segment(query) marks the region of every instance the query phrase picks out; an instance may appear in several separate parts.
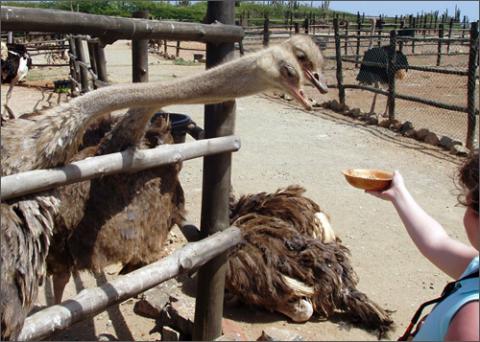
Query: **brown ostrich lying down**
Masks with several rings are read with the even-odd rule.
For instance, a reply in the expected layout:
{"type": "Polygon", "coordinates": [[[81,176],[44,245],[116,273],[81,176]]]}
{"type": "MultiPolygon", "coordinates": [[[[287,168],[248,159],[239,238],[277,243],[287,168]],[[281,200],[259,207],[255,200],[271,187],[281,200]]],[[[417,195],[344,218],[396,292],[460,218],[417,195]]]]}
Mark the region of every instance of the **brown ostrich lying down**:
{"type": "Polygon", "coordinates": [[[339,312],[344,312],[355,323],[369,330],[376,330],[381,337],[394,326],[388,311],[384,310],[356,288],[358,278],[351,265],[349,251],[332,232],[325,233],[324,230],[331,229],[325,216],[319,219],[323,214],[317,204],[302,195],[305,190],[298,186],[290,186],[271,194],[263,193],[241,197],[238,201],[231,203],[231,224],[241,228],[244,237],[243,241],[230,252],[226,280],[226,291],[246,303],[260,306],[268,310],[281,312],[297,322],[307,321],[314,313],[326,319],[339,312]]]}

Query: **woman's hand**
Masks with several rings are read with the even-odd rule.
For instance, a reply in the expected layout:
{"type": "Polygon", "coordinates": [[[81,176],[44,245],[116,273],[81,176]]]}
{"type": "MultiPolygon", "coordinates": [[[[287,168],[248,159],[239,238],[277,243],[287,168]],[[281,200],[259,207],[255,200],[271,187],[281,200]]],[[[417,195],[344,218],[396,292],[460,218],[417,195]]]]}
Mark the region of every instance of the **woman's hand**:
{"type": "Polygon", "coordinates": [[[394,173],[391,185],[387,190],[381,191],[372,191],[366,190],[365,192],[370,194],[376,197],[393,202],[398,198],[402,191],[406,190],[403,177],[398,171],[394,171],[394,173]]]}

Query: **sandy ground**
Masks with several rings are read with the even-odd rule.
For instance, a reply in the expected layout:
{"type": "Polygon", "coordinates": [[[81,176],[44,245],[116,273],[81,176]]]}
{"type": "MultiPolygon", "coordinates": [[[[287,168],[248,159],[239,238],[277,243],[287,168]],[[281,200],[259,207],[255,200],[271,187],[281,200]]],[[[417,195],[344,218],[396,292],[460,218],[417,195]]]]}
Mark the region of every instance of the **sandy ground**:
{"type": "MultiPolygon", "coordinates": [[[[384,308],[394,311],[393,315],[397,328],[391,336],[393,340],[401,334],[419,304],[438,295],[449,279],[422,257],[410,240],[392,206],[349,186],[340,172],[348,168],[378,168],[401,171],[412,194],[424,208],[443,224],[450,235],[467,242],[462,226],[463,209],[456,206],[455,187],[451,178],[461,160],[437,149],[397,135],[381,128],[364,125],[327,110],[303,111],[297,104],[284,102],[262,95],[237,100],[236,134],[241,137],[242,148],[233,155],[232,184],[237,194],[271,191],[292,184],[299,184],[307,188],[307,195],[318,203],[331,216],[333,228],[351,252],[353,265],[360,278],[359,288],[384,308]]],[[[307,340],[375,340],[376,336],[338,320],[322,321],[315,319],[303,324],[292,323],[283,316],[242,306],[225,311],[225,316],[239,323],[250,340],[256,339],[264,328],[270,326],[286,328],[299,333],[307,340]]],[[[51,340],[95,340],[100,337],[123,340],[157,340],[161,338],[160,333],[152,331],[156,321],[136,315],[132,309],[136,299],[131,299],[92,318],[74,325],[69,329],[50,337],[51,340]]],[[[199,226],[201,205],[202,159],[184,162],[181,178],[185,191],[189,219],[199,226]]],[[[131,79],[129,46],[121,41],[107,48],[108,71],[110,79],[115,82],[126,82],[131,79]]],[[[151,55],[150,62],[150,80],[172,79],[203,70],[204,65],[178,66],[151,55]]],[[[118,266],[114,265],[95,278],[85,272],[68,284],[65,299],[72,297],[83,288],[95,286],[115,277],[118,266]]],[[[42,96],[37,89],[18,87],[13,94],[11,108],[18,113],[29,111],[42,96]]],[[[203,106],[171,106],[166,111],[185,113],[191,116],[199,125],[203,127],[203,106]]],[[[174,227],[166,249],[170,251],[183,245],[185,241],[178,230],[174,227]]],[[[51,303],[51,287],[48,280],[42,290],[37,304],[51,303]]],[[[45,71],[51,77],[63,78],[61,69],[45,71]]],[[[41,79],[40,71],[34,71],[30,77],[41,79]]],[[[6,89],[2,85],[2,101],[6,89]]],[[[317,95],[318,102],[325,100],[317,95]]]]}

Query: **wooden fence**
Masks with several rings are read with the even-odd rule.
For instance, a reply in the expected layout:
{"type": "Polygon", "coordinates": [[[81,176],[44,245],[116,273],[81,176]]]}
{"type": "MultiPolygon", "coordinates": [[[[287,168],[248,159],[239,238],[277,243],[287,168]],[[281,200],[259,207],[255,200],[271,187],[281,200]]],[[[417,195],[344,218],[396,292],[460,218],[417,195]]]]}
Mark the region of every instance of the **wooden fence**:
{"type": "MultiPolygon", "coordinates": [[[[177,23],[135,19],[119,18],[61,11],[2,6],[0,14],[3,31],[22,31],[53,32],[70,34],[69,43],[74,59],[72,68],[78,71],[82,91],[89,91],[88,75],[94,71],[97,78],[106,82],[105,58],[103,51],[103,46],[119,39],[132,39],[132,54],[137,56],[132,64],[134,81],[148,81],[148,46],[144,43],[149,39],[159,39],[200,41],[207,43],[207,69],[231,58],[235,43],[243,37],[243,29],[234,25],[234,0],[219,2],[209,0],[207,24],[177,23]],[[94,37],[95,41],[87,41],[92,44],[93,63],[88,66],[80,37],[74,35],[84,35],[94,37]]],[[[20,338],[37,340],[59,329],[64,329],[74,322],[104,310],[110,305],[128,298],[178,274],[183,270],[200,266],[193,339],[198,340],[211,340],[220,336],[223,311],[224,282],[226,267],[226,249],[240,241],[239,229],[234,228],[185,249],[193,251],[175,261],[173,256],[136,271],[135,275],[127,275],[101,287],[83,292],[73,299],[39,312],[27,319],[20,338]],[[166,264],[175,264],[166,271],[159,271],[166,264]],[[215,239],[226,242],[220,246],[215,239]],[[193,256],[200,253],[199,258],[193,256]]],[[[238,138],[231,137],[234,125],[235,101],[205,107],[205,140],[184,145],[161,147],[148,152],[154,154],[145,166],[137,163],[137,167],[151,167],[167,162],[174,162],[183,159],[181,151],[194,150],[196,156],[204,156],[201,226],[200,235],[205,238],[229,227],[228,203],[230,187],[231,152],[239,148],[238,138]],[[226,139],[216,151],[214,139],[226,139]],[[169,153],[164,152],[169,148],[174,150],[169,153]]],[[[102,176],[105,159],[109,159],[109,172],[126,171],[117,165],[127,158],[135,160],[135,154],[123,153],[99,157],[104,159],[93,159],[95,165],[86,165],[82,178],[72,177],[72,167],[78,172],[78,165],[53,170],[40,170],[30,171],[39,176],[34,182],[41,183],[47,178],[51,186],[102,176]]],[[[30,185],[28,189],[21,189],[16,177],[32,177],[19,174],[2,178],[2,199],[35,190],[45,189],[43,185],[30,185]]]]}

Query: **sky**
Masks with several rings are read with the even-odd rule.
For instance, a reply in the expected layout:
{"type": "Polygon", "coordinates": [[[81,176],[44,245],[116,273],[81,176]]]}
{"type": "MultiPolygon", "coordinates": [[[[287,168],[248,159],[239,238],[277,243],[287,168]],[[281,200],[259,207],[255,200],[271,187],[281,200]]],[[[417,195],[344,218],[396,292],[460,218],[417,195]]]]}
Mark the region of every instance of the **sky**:
{"type": "Polygon", "coordinates": [[[343,11],[355,13],[358,11],[367,15],[377,16],[383,14],[390,16],[412,14],[434,11],[438,10],[441,15],[447,8],[449,14],[454,14],[456,4],[461,12],[461,20],[465,14],[470,21],[479,20],[479,1],[394,1],[365,1],[361,0],[349,1],[344,1],[332,0],[330,4],[330,9],[339,11],[343,11]]]}

